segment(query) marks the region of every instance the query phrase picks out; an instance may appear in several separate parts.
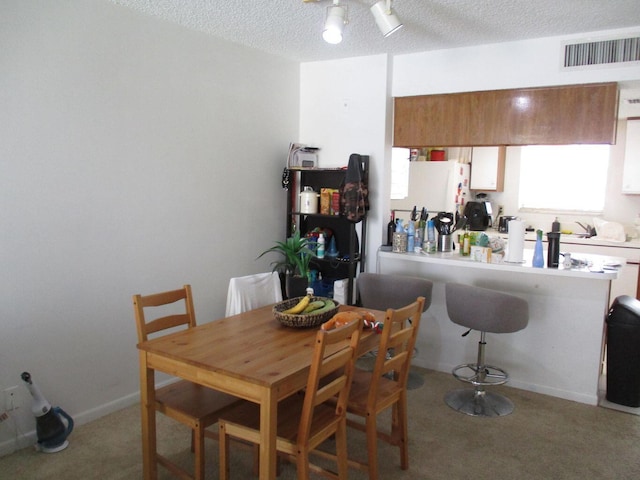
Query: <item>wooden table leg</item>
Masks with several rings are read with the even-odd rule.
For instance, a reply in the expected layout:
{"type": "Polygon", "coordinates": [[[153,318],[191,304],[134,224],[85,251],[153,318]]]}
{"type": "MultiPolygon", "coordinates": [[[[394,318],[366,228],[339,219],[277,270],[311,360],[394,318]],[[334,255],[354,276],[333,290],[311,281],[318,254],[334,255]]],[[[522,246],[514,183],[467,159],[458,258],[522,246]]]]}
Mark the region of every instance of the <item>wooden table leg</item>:
{"type": "Polygon", "coordinates": [[[261,438],[260,445],[260,472],[259,476],[260,480],[274,480],[276,477],[276,456],[277,418],[277,407],[278,403],[273,390],[269,389],[263,393],[261,404],[260,427],[260,434],[261,438]]]}
{"type": "Polygon", "coordinates": [[[147,368],[146,352],[140,350],[140,393],[141,415],[142,437],[143,473],[144,480],[157,480],[156,446],[155,398],[155,391],[154,370],[147,368]]]}

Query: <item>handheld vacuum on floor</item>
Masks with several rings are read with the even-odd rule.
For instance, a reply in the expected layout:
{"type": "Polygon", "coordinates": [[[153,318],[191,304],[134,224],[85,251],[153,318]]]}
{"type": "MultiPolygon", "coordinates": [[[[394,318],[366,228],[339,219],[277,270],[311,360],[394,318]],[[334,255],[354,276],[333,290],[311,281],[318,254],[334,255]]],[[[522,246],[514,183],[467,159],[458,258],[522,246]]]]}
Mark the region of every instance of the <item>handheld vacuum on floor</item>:
{"type": "Polygon", "coordinates": [[[73,419],[59,407],[51,407],[50,403],[43,396],[38,387],[32,380],[31,375],[27,372],[22,372],[21,377],[31,394],[33,399],[32,406],[32,413],[36,416],[37,449],[45,453],[53,453],[58,452],[66,448],[69,443],[67,438],[73,430],[74,424],[73,419]],[[66,420],[66,427],[63,420],[66,420]]]}

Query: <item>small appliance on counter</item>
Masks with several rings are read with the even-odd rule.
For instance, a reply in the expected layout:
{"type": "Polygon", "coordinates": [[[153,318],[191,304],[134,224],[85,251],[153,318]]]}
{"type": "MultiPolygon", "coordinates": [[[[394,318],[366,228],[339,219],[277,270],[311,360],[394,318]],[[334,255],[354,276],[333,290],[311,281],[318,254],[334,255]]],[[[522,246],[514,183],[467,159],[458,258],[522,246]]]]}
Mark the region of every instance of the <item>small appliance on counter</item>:
{"type": "Polygon", "coordinates": [[[483,231],[492,226],[492,215],[491,204],[486,201],[468,201],[464,209],[464,215],[467,220],[467,225],[471,231],[483,231]]]}
{"type": "Polygon", "coordinates": [[[508,225],[510,221],[515,220],[519,219],[518,218],[517,216],[502,216],[499,218],[498,231],[501,233],[508,233],[509,231],[508,225]]]}

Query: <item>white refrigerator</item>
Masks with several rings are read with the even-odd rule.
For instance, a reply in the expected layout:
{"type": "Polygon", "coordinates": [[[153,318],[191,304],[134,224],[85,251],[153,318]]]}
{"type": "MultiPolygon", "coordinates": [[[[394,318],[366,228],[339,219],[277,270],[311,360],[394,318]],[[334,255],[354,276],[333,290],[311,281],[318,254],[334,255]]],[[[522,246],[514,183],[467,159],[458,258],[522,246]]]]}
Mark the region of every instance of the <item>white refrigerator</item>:
{"type": "MultiPolygon", "coordinates": [[[[453,161],[412,161],[409,166],[408,195],[405,199],[391,200],[390,205],[392,210],[401,211],[411,211],[415,205],[419,214],[423,206],[430,213],[429,217],[440,211],[463,214],[464,207],[469,197],[470,165],[453,161]]],[[[408,215],[396,214],[396,217],[409,219],[408,215]]]]}

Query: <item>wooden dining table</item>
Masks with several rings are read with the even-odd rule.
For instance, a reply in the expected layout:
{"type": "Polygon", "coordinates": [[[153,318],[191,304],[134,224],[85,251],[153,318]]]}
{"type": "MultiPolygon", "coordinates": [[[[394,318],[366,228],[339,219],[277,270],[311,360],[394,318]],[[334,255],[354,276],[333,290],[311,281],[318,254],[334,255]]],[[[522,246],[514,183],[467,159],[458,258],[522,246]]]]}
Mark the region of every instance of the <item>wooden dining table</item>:
{"type": "MultiPolygon", "coordinates": [[[[207,323],[138,344],[140,364],[143,463],[144,479],[157,480],[155,404],[155,370],[177,377],[260,404],[260,455],[259,476],[260,480],[274,480],[276,476],[276,446],[277,404],[281,400],[305,387],[310,367],[315,336],[318,328],[290,328],[282,325],[274,318],[271,305],[207,323]]],[[[376,348],[379,338],[371,329],[364,329],[358,356],[376,348]]],[[[384,319],[384,312],[366,309],[374,314],[381,323],[384,319]]],[[[341,305],[340,310],[357,310],[357,307],[341,305]]]]}

